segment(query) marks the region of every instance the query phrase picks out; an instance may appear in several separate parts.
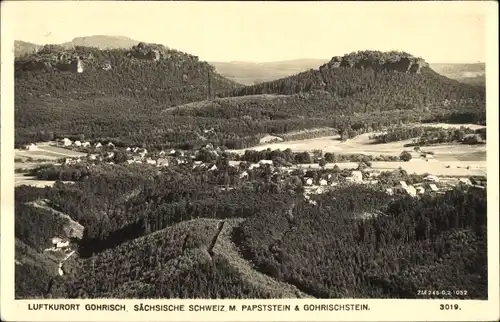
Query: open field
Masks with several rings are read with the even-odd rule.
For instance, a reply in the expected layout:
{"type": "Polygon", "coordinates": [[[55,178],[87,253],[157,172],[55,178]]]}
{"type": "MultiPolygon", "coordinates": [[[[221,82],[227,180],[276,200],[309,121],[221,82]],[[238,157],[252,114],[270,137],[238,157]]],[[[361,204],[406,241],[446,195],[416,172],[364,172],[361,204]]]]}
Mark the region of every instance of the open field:
{"type": "MultiPolygon", "coordinates": [[[[17,186],[25,185],[37,187],[50,187],[54,186],[55,182],[56,181],[46,180],[38,180],[34,178],[36,177],[31,176],[27,176],[26,177],[24,173],[15,173],[15,180],[14,185],[17,186]]],[[[65,183],[73,183],[75,182],[69,181],[62,181],[65,183]]]]}
{"type": "Polygon", "coordinates": [[[43,188],[44,187],[49,186],[47,187],[51,187],[54,185],[55,181],[42,180],[36,180],[35,177],[30,176],[26,176],[25,177],[23,173],[16,173],[15,176],[15,186],[20,186],[25,185],[43,188]]]}
{"type": "MultiPolygon", "coordinates": [[[[405,144],[413,142],[411,139],[407,140],[382,144],[373,144],[369,137],[375,133],[366,133],[355,138],[344,142],[340,142],[340,136],[330,136],[311,139],[273,143],[261,145],[251,148],[255,150],[277,149],[284,150],[288,148],[295,152],[321,150],[324,152],[349,154],[384,155],[400,155],[402,151],[406,150],[412,152],[413,148],[404,147],[405,144]]],[[[476,145],[444,144],[440,145],[423,147],[422,150],[434,152],[436,160],[458,160],[463,159],[463,155],[474,155],[478,157],[485,157],[486,145],[476,145]]],[[[244,153],[244,150],[231,150],[237,153],[244,153]]]]}
{"type": "Polygon", "coordinates": [[[473,124],[458,124],[438,123],[423,123],[421,124],[411,124],[414,126],[433,127],[440,127],[448,129],[449,128],[458,128],[462,127],[469,128],[473,130],[481,129],[487,127],[483,125],[473,124]]]}
{"type": "Polygon", "coordinates": [[[33,151],[23,150],[19,149],[15,149],[15,158],[19,158],[24,159],[29,158],[41,160],[57,160],[66,157],[81,157],[86,155],[86,154],[55,146],[51,145],[56,143],[52,142],[43,142],[41,143],[37,143],[37,150],[33,151]]]}
{"type": "MultiPolygon", "coordinates": [[[[255,150],[276,149],[284,150],[288,148],[295,152],[321,150],[325,152],[347,154],[363,154],[376,156],[383,155],[391,155],[398,156],[405,150],[412,154],[413,159],[408,162],[372,162],[372,168],[380,170],[392,170],[401,167],[410,173],[429,173],[440,176],[461,176],[486,175],[486,145],[443,144],[423,147],[422,150],[434,153],[434,160],[426,161],[410,148],[403,145],[412,142],[412,139],[382,144],[375,144],[368,138],[376,133],[366,133],[341,143],[339,135],[333,136],[321,137],[313,139],[281,142],[265,144],[250,148],[255,150]]],[[[447,124],[425,124],[424,126],[458,127],[463,126],[475,129],[485,127],[480,125],[470,124],[463,125],[447,124]]],[[[357,168],[357,162],[336,163],[341,168],[357,168]]],[[[302,168],[318,168],[318,164],[301,165],[302,168]]],[[[231,150],[237,153],[244,153],[244,150],[231,150]]],[[[326,164],[326,168],[333,168],[334,164],[326,164]]]]}
{"type": "MultiPolygon", "coordinates": [[[[486,176],[486,161],[457,161],[443,162],[441,161],[427,162],[423,160],[416,159],[408,162],[388,162],[382,161],[372,162],[371,169],[382,171],[391,171],[399,168],[400,167],[409,173],[423,174],[426,173],[432,174],[438,176],[463,177],[474,176],[486,176]]],[[[331,169],[336,165],[341,169],[356,169],[359,165],[354,162],[344,162],[340,163],[330,163],[326,164],[325,169],[331,169]]],[[[290,168],[300,168],[305,169],[309,168],[316,169],[320,168],[319,164],[302,164],[300,165],[296,165],[290,168]]]]}

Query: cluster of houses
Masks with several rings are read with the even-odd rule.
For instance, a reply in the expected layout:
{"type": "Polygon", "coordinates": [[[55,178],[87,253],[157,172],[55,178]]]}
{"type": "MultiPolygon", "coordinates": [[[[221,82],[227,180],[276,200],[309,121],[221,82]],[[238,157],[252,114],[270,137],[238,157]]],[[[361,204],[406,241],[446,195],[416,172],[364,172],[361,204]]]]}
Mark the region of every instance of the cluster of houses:
{"type": "MultiPolygon", "coordinates": [[[[413,184],[409,184],[405,181],[401,181],[395,186],[386,188],[386,193],[390,195],[399,194],[407,194],[413,197],[417,197],[427,193],[442,194],[451,189],[458,184],[462,184],[481,189],[484,189],[486,185],[486,178],[475,179],[461,178],[442,178],[432,175],[428,175],[423,180],[423,182],[413,184]]],[[[332,179],[332,175],[328,174],[327,178],[322,178],[315,180],[312,178],[304,177],[305,192],[304,193],[306,199],[310,200],[308,195],[313,194],[319,194],[323,193],[330,188],[338,185],[338,181],[332,179]]],[[[364,184],[377,184],[379,180],[372,180],[380,175],[380,172],[374,171],[367,173],[367,179],[363,179],[363,172],[356,170],[351,172],[351,176],[346,178],[347,183],[364,184]]]]}
{"type": "MultiPolygon", "coordinates": [[[[142,164],[147,164],[159,167],[166,167],[170,164],[192,164],[192,170],[196,169],[210,171],[214,171],[218,169],[214,163],[205,163],[201,161],[193,161],[197,157],[192,153],[186,153],[180,150],[161,151],[153,154],[148,152],[146,148],[132,147],[125,148],[127,155],[126,163],[131,164],[137,163],[142,164]]],[[[443,193],[459,182],[463,184],[484,189],[486,185],[486,179],[481,178],[471,179],[462,178],[458,180],[451,178],[453,182],[448,182],[446,178],[438,178],[437,176],[429,175],[424,178],[424,182],[413,184],[408,184],[404,181],[400,181],[397,186],[386,189],[386,192],[391,195],[398,193],[406,193],[414,198],[427,192],[434,193],[443,193]]],[[[338,184],[337,178],[333,178],[332,174],[326,174],[319,177],[311,177],[305,173],[301,178],[307,194],[323,193],[327,187],[332,187],[338,184]]],[[[377,178],[381,173],[377,171],[371,171],[365,172],[358,170],[354,170],[345,179],[347,183],[360,184],[378,184],[377,178]]],[[[290,173],[297,170],[292,168],[287,168],[275,167],[272,160],[262,160],[257,163],[249,164],[248,169],[251,170],[260,167],[265,166],[270,168],[274,175],[285,172],[290,173]]],[[[105,151],[104,154],[89,154],[89,160],[107,161],[108,163],[112,163],[115,156],[115,151],[105,151]]],[[[90,143],[77,141],[73,142],[66,138],[62,140],[62,144],[66,146],[72,145],[78,147],[89,147],[90,143]]],[[[205,148],[216,157],[220,155],[220,150],[214,148],[210,143],[205,148]]],[[[242,170],[239,175],[240,178],[245,178],[249,176],[248,171],[242,170]]],[[[229,166],[238,167],[241,161],[229,161],[229,166]]],[[[67,159],[66,164],[78,163],[81,159],[67,159]]],[[[96,142],[93,147],[99,148],[103,146],[100,142],[96,142]]],[[[107,148],[114,148],[114,143],[107,143],[107,148]]],[[[427,153],[427,159],[432,160],[433,156],[427,153]]],[[[31,149],[36,149],[36,145],[32,145],[31,149]]]]}
{"type": "MultiPolygon", "coordinates": [[[[83,142],[82,142],[78,140],[74,141],[74,142],[67,138],[63,138],[60,143],[62,144],[60,145],[67,147],[71,146],[80,147],[90,147],[91,145],[91,143],[87,141],[83,142]]],[[[101,143],[97,143],[101,146],[103,146],[99,144],[101,143]]],[[[97,144],[96,147],[98,147],[97,144]]]]}

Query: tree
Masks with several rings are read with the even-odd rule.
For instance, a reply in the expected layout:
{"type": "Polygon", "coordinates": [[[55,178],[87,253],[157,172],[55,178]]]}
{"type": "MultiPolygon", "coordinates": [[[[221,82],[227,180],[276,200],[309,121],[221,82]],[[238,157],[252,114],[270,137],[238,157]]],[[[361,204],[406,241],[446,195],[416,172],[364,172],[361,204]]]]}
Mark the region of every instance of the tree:
{"type": "Polygon", "coordinates": [[[335,155],[333,153],[327,152],[324,157],[327,162],[331,163],[335,162],[335,155]]]}
{"type": "Polygon", "coordinates": [[[125,162],[128,160],[127,154],[120,150],[117,150],[115,153],[113,158],[115,163],[117,164],[125,162]]]}
{"type": "Polygon", "coordinates": [[[400,155],[400,159],[403,161],[407,162],[411,160],[412,158],[412,157],[411,153],[407,151],[403,151],[400,155]]]}
{"type": "Polygon", "coordinates": [[[323,158],[319,160],[319,166],[323,168],[324,168],[327,163],[325,159],[323,158]]]}

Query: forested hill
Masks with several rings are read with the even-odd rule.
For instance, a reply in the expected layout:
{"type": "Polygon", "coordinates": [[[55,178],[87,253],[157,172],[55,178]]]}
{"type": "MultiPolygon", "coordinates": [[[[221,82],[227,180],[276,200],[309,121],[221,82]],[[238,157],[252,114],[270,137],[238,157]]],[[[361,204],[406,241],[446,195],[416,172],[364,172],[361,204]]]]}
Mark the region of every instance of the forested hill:
{"type": "Polygon", "coordinates": [[[265,94],[293,94],[318,90],[325,90],[337,97],[342,98],[350,97],[359,105],[363,106],[368,110],[392,109],[386,105],[396,105],[420,107],[426,104],[440,102],[447,100],[469,100],[484,101],[485,91],[482,87],[463,84],[440,75],[431,69],[425,60],[404,52],[397,52],[361,51],[331,58],[329,62],[316,69],[312,69],[292,76],[239,89],[227,95],[234,96],[265,94]]]}
{"type": "Polygon", "coordinates": [[[16,105],[21,113],[30,111],[22,108],[25,103],[34,99],[39,100],[45,97],[56,97],[60,99],[83,99],[88,97],[103,96],[115,98],[120,96],[141,99],[146,103],[172,106],[206,98],[209,92],[208,77],[210,72],[210,87],[215,92],[236,86],[236,84],[216,73],[214,67],[192,55],[168,48],[161,45],[140,43],[128,49],[116,49],[100,50],[96,48],[77,46],[71,48],[55,45],[46,45],[36,53],[15,59],[15,67],[16,105]]]}
{"type": "Polygon", "coordinates": [[[268,134],[279,135],[285,133],[323,127],[349,130],[372,131],[393,124],[431,121],[462,123],[485,123],[485,88],[463,84],[440,75],[431,70],[424,61],[405,53],[360,52],[337,58],[319,68],[278,80],[247,87],[237,84],[216,73],[210,64],[198,61],[197,57],[156,45],[140,44],[130,49],[101,50],[83,47],[67,50],[54,46],[46,46],[35,54],[16,61],[16,145],[82,135],[90,141],[111,141],[119,145],[142,145],[151,150],[174,147],[187,149],[211,144],[236,149],[248,148],[258,144],[260,138],[268,134]],[[214,133],[208,136],[206,130],[214,128],[214,133]]]}

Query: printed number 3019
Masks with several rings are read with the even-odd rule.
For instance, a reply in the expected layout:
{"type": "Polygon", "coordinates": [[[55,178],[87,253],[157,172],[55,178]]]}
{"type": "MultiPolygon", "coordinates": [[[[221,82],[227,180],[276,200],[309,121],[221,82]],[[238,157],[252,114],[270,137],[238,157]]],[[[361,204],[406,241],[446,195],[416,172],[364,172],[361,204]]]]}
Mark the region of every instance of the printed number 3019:
{"type": "Polygon", "coordinates": [[[458,304],[440,304],[440,310],[461,310],[461,309],[458,304]]]}

